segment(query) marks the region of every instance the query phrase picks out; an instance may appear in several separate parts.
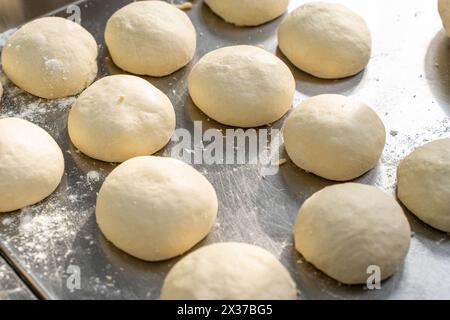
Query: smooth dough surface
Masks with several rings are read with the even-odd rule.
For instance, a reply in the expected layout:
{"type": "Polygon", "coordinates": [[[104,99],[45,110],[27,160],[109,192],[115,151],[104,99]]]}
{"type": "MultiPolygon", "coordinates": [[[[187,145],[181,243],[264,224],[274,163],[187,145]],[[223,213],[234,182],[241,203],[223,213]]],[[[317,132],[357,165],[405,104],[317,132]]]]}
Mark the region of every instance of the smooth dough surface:
{"type": "Polygon", "coordinates": [[[450,0],[439,0],[438,7],[439,7],[439,11],[443,24],[444,28],[446,31],[448,36],[450,37],[450,0]]]}
{"type": "Polygon", "coordinates": [[[291,107],[295,91],[295,80],[289,68],[279,58],[260,48],[252,46],[233,46],[221,48],[207,54],[195,65],[188,78],[189,92],[194,102],[206,115],[223,124],[238,127],[256,127],[269,124],[281,118],[291,107]]]}
{"type": "Polygon", "coordinates": [[[25,25],[12,35],[6,44],[2,52],[2,63],[4,71],[12,82],[22,89],[36,96],[49,99],[61,98],[78,94],[93,82],[98,72],[97,61],[98,49],[96,41],[89,32],[79,25],[66,19],[54,17],[46,17],[31,22],[25,25]]]}
{"type": "Polygon", "coordinates": [[[126,75],[117,75],[104,78],[96,82],[80,95],[70,111],[68,124],[69,134],[74,145],[83,153],[93,158],[108,162],[123,162],[134,157],[154,154],[165,146],[169,141],[174,131],[176,123],[174,109],[171,102],[165,94],[142,78],[126,75]]]}
{"type": "Polygon", "coordinates": [[[242,243],[218,243],[201,248],[185,257],[172,268],[164,282],[160,299],[167,300],[291,300],[296,299],[297,295],[296,285],[285,267],[270,253],[259,247],[242,243]]]}
{"type": "Polygon", "coordinates": [[[450,232],[450,139],[441,139],[427,144],[417,149],[402,161],[398,169],[398,194],[399,198],[405,205],[410,210],[421,220],[437,229],[446,232],[450,232]]]}
{"type": "Polygon", "coordinates": [[[211,10],[226,21],[239,26],[255,26],[263,24],[272,20],[282,15],[286,11],[289,4],[289,0],[209,0],[205,0],[205,3],[209,6],[211,10]]]}
{"type": "Polygon", "coordinates": [[[326,188],[315,194],[304,203],[299,212],[294,226],[295,246],[305,259],[327,275],[345,284],[365,284],[369,276],[367,270],[369,266],[379,266],[382,280],[386,279],[395,273],[402,265],[409,249],[411,233],[408,221],[401,207],[395,200],[376,187],[359,184],[349,183],[326,188]]]}
{"type": "Polygon", "coordinates": [[[292,12],[281,24],[278,33],[279,47],[289,60],[300,69],[319,78],[330,79],[336,79],[352,76],[360,72],[366,67],[370,60],[372,43],[370,31],[364,19],[344,6],[339,4],[320,2],[311,2],[303,5],[292,12]]]}
{"type": "Polygon", "coordinates": [[[189,250],[196,244],[206,237],[215,223],[218,209],[218,202],[215,190],[206,178],[189,165],[175,159],[155,157],[138,157],[127,161],[116,168],[106,179],[100,191],[97,199],[96,214],[98,224],[105,237],[120,249],[135,257],[148,261],[160,261],[169,259],[182,254],[189,250]]]}
{"type": "Polygon", "coordinates": [[[146,75],[158,77],[169,75],[188,64],[194,56],[196,48],[196,31],[188,16],[182,11],[174,6],[162,1],[139,1],[130,4],[117,11],[108,21],[105,33],[105,39],[114,63],[123,70],[140,75],[146,75]]]}
{"type": "Polygon", "coordinates": [[[64,159],[61,149],[51,136],[43,129],[27,121],[16,118],[5,118],[0,120],[0,212],[11,212],[37,203],[44,199],[54,192],[61,180],[64,172],[64,159]]]}
{"type": "Polygon", "coordinates": [[[341,181],[347,181],[355,179],[375,167],[384,149],[386,138],[385,128],[382,121],[372,109],[364,104],[340,95],[320,95],[305,100],[296,108],[286,121],[283,131],[286,151],[295,164],[306,171],[330,180],[341,181]]]}

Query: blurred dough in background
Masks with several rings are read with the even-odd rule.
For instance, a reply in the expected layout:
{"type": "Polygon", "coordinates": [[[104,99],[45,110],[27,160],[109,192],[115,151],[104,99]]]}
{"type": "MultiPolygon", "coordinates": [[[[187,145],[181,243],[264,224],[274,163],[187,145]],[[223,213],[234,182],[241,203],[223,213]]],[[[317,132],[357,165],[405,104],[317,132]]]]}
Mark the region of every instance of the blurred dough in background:
{"type": "Polygon", "coordinates": [[[441,16],[443,24],[448,36],[450,37],[450,0],[439,0],[439,4],[438,2],[439,8],[439,12],[441,16]]]}
{"type": "Polygon", "coordinates": [[[346,7],[339,4],[320,2],[310,2],[299,7],[289,14],[279,27],[278,36],[279,47],[289,60],[300,69],[319,78],[330,79],[338,79],[356,75],[366,67],[370,60],[372,43],[370,30],[363,18],[346,7]]]}
{"type": "Polygon", "coordinates": [[[226,21],[239,26],[257,26],[270,21],[282,15],[287,9],[289,4],[289,0],[205,0],[205,3],[209,6],[211,10],[226,21]]]}
{"type": "Polygon", "coordinates": [[[105,38],[108,49],[115,64],[122,69],[134,74],[161,77],[169,75],[187,65],[193,59],[196,49],[196,31],[187,14],[174,6],[162,1],[142,1],[132,3],[118,10],[108,21],[105,32],[105,38]]]}
{"type": "Polygon", "coordinates": [[[32,21],[23,26],[10,37],[2,51],[2,65],[5,73],[12,82],[25,91],[41,98],[52,99],[62,98],[78,94],[93,82],[98,72],[97,61],[98,49],[96,41],[90,33],[80,25],[66,19],[55,17],[47,17],[32,21]]]}

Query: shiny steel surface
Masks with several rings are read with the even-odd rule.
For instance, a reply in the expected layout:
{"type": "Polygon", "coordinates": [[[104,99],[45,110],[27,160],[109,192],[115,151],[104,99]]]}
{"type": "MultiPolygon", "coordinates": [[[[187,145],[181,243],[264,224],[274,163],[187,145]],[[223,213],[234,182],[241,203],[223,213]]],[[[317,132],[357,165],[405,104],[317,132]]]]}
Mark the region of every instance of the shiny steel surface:
{"type": "MultiPolygon", "coordinates": [[[[0,248],[42,296],[52,299],[157,299],[165,275],[178,259],[160,263],[148,263],[137,260],[118,250],[105,240],[97,228],[94,215],[96,194],[104,178],[116,166],[92,160],[77,152],[70,143],[67,134],[67,113],[73,98],[55,103],[43,101],[22,93],[4,78],[5,94],[0,111],[0,116],[19,115],[44,127],[56,138],[65,153],[67,173],[56,193],[42,203],[23,211],[0,216],[0,248]],[[73,287],[74,266],[79,268],[81,285],[79,290],[73,287]]],[[[307,97],[324,93],[340,93],[364,101],[377,111],[387,126],[388,143],[378,167],[357,181],[375,185],[394,195],[396,167],[401,159],[416,147],[437,138],[450,136],[450,42],[443,31],[437,11],[437,1],[411,0],[407,1],[375,0],[342,0],[350,7],[364,16],[372,30],[373,52],[369,67],[363,73],[351,78],[335,81],[319,80],[300,71],[289,63],[298,84],[294,106],[307,97]]],[[[301,299],[450,299],[450,235],[432,229],[407,212],[414,233],[410,251],[404,266],[397,274],[382,284],[382,291],[369,291],[362,286],[343,286],[329,278],[304,261],[293,248],[292,233],[293,222],[301,204],[315,192],[333,183],[301,171],[288,161],[275,176],[262,177],[258,166],[248,165],[196,165],[217,189],[220,203],[218,224],[208,238],[198,246],[220,241],[242,241],[262,246],[276,255],[289,270],[298,284],[301,299]]],[[[193,131],[193,120],[203,121],[203,130],[214,127],[222,131],[225,127],[207,119],[193,104],[187,92],[186,78],[195,61],[208,52],[218,47],[239,44],[259,45],[285,59],[276,46],[276,30],[282,18],[257,28],[237,28],[224,22],[216,16],[199,0],[193,0],[194,8],[187,12],[195,24],[198,34],[197,56],[189,66],[168,77],[160,79],[147,78],[168,95],[177,111],[177,127],[193,131]]],[[[102,36],[107,19],[129,0],[91,0],[81,2],[82,23],[96,38],[101,45],[100,76],[121,72],[109,60],[102,36]]],[[[292,0],[290,10],[306,1],[292,0]]],[[[159,154],[169,156],[173,143],[159,154]]],[[[280,129],[283,119],[272,127],[280,129]]],[[[58,15],[68,16],[63,9],[58,15]]]]}

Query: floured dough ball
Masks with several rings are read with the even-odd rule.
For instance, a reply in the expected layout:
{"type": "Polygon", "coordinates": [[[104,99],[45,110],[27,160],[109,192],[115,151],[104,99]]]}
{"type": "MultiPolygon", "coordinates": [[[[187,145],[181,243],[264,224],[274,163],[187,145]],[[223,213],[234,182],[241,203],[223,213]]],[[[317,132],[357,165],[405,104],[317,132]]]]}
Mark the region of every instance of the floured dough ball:
{"type": "Polygon", "coordinates": [[[188,16],[182,11],[174,6],[162,1],[142,1],[131,3],[116,12],[108,21],[105,33],[105,39],[114,63],[122,69],[135,74],[159,77],[168,75],[187,65],[193,58],[196,48],[196,31],[188,16]]]}
{"type": "Polygon", "coordinates": [[[405,159],[401,163],[398,169],[398,197],[405,205],[410,210],[421,220],[437,229],[446,232],[450,232],[450,139],[442,139],[427,144],[417,149],[405,159]]]}
{"type": "Polygon", "coordinates": [[[161,299],[166,300],[291,300],[296,299],[297,295],[296,285],[285,267],[270,253],[259,247],[242,243],[220,243],[204,247],[188,255],[175,265],[166,277],[162,290],[161,299]]]}
{"type": "Polygon", "coordinates": [[[439,4],[438,2],[439,8],[439,12],[441,16],[443,24],[448,36],[450,37],[450,0],[439,0],[439,4]]]}
{"type": "Polygon", "coordinates": [[[385,147],[386,133],[383,123],[376,113],[368,106],[340,95],[320,95],[304,101],[296,108],[287,120],[284,127],[284,138],[286,151],[295,164],[306,171],[330,180],[341,181],[347,181],[357,178],[375,167],[385,147]]]}
{"type": "Polygon", "coordinates": [[[376,187],[351,183],[329,187],[315,194],[304,203],[299,212],[294,228],[295,246],[305,259],[327,275],[345,284],[365,284],[369,277],[368,268],[372,266],[379,266],[381,280],[385,280],[396,272],[402,265],[409,249],[411,233],[408,221],[400,205],[392,198],[376,187]]]}
{"type": "Polygon", "coordinates": [[[80,95],[70,111],[68,124],[69,134],[74,145],[83,153],[93,158],[108,162],[122,162],[134,157],[154,154],[165,146],[169,141],[175,129],[176,122],[174,109],[171,102],[165,94],[145,80],[138,77],[126,75],[116,75],[104,78],[96,82],[80,95]]]}
{"type": "Polygon", "coordinates": [[[272,20],[282,15],[286,11],[289,4],[289,0],[226,0],[228,1],[220,0],[205,0],[205,3],[209,6],[211,10],[226,21],[239,26],[255,26],[263,24],[272,20]]]}
{"type": "Polygon", "coordinates": [[[300,6],[287,17],[280,26],[278,34],[279,46],[281,50],[293,64],[302,70],[317,77],[327,79],[336,79],[352,76],[362,71],[368,64],[371,54],[371,33],[365,21],[361,17],[344,6],[337,4],[321,2],[312,2],[300,6]]]}
{"type": "Polygon", "coordinates": [[[0,212],[11,212],[37,203],[44,199],[54,192],[61,180],[64,172],[64,160],[62,152],[58,145],[48,133],[39,127],[27,121],[16,118],[5,118],[0,120],[0,212]]]}
{"type": "Polygon", "coordinates": [[[260,48],[252,46],[233,46],[219,49],[205,55],[194,67],[188,79],[189,92],[194,102],[206,115],[223,124],[238,127],[256,127],[269,124],[279,119],[288,111],[291,106],[295,90],[295,80],[290,70],[279,58],[260,48]]]}
{"type": "Polygon", "coordinates": [[[155,157],[138,157],[130,160],[117,167],[107,178],[98,195],[96,210],[97,221],[100,228],[106,238],[119,248],[131,255],[146,261],[160,261],[169,259],[185,253],[204,238],[208,234],[215,223],[218,209],[218,202],[215,190],[206,178],[189,165],[175,159],[155,157]]]}
{"type": "Polygon", "coordinates": [[[79,25],[66,19],[54,17],[48,17],[33,21],[25,25],[12,35],[6,44],[2,52],[2,63],[4,71],[12,82],[22,89],[36,96],[49,99],[55,99],[75,95],[79,93],[92,83],[98,73],[97,61],[98,49],[96,41],[89,32],[79,25]]]}

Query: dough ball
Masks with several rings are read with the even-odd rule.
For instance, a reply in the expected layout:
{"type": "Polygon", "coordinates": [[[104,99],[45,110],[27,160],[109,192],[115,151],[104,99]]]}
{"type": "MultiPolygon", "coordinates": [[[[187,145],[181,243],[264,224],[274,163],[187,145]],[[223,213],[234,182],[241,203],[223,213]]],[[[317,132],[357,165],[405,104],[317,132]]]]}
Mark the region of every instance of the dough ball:
{"type": "Polygon", "coordinates": [[[285,267],[270,253],[259,247],[242,243],[220,243],[204,247],[188,255],[175,265],[166,278],[162,290],[161,299],[166,300],[291,300],[296,299],[297,295],[296,285],[285,267]]]}
{"type": "Polygon", "coordinates": [[[306,100],[297,107],[286,121],[284,128],[284,138],[286,151],[292,160],[298,167],[322,177],[330,180],[343,181],[353,180],[375,167],[384,149],[386,138],[385,128],[382,121],[372,109],[366,105],[340,95],[320,95],[306,100]]]}
{"type": "Polygon", "coordinates": [[[53,193],[60,183],[64,172],[64,160],[62,152],[58,145],[48,133],[39,127],[27,121],[15,118],[5,118],[0,120],[0,212],[11,212],[37,203],[46,198],[53,193]]]}
{"type": "Polygon", "coordinates": [[[448,36],[450,37],[450,0],[439,0],[439,12],[441,16],[445,30],[446,30],[448,36]]]}
{"type": "Polygon", "coordinates": [[[252,46],[233,46],[219,49],[205,55],[194,67],[188,79],[189,91],[194,103],[207,115],[222,124],[239,127],[256,127],[269,124],[281,118],[291,107],[295,89],[295,80],[290,70],[279,58],[260,48],[252,46]]]}
{"type": "Polygon", "coordinates": [[[263,24],[272,20],[282,15],[287,9],[289,4],[289,0],[226,0],[228,1],[220,0],[205,0],[205,3],[209,6],[212,11],[228,22],[240,26],[255,26],[263,24]]]}
{"type": "Polygon", "coordinates": [[[130,160],[117,167],[107,178],[98,195],[96,210],[97,221],[100,228],[106,238],[119,248],[131,255],[146,261],[160,261],[170,259],[186,252],[208,235],[215,222],[218,209],[218,202],[215,190],[205,177],[190,166],[180,161],[171,158],[149,157],[139,157],[130,160]]]}
{"type": "Polygon", "coordinates": [[[381,280],[387,279],[399,269],[403,262],[409,249],[411,233],[408,221],[400,205],[392,198],[376,187],[351,183],[329,187],[315,194],[304,203],[300,210],[294,226],[295,246],[306,260],[331,277],[345,284],[365,284],[369,276],[367,270],[369,266],[379,266],[381,274],[381,280]]]}
{"type": "Polygon", "coordinates": [[[12,82],[22,89],[36,96],[49,99],[61,98],[78,94],[93,82],[97,74],[97,61],[98,49],[96,41],[89,32],[79,25],[66,19],[54,17],[48,17],[32,21],[21,28],[8,40],[2,52],[2,62],[4,71],[12,82]]]}
{"type": "Polygon", "coordinates": [[[430,143],[417,149],[405,159],[401,163],[398,169],[398,197],[405,205],[410,210],[421,220],[437,229],[446,232],[450,232],[450,139],[442,139],[430,143]]]}
{"type": "Polygon", "coordinates": [[[161,77],[171,74],[188,64],[194,56],[196,48],[196,31],[188,16],[182,11],[174,6],[162,1],[142,1],[131,3],[118,11],[110,18],[106,26],[105,39],[113,60],[119,68],[135,74],[161,77]]]}
{"type": "Polygon", "coordinates": [[[138,77],[126,75],[117,75],[104,78],[96,82],[80,95],[70,111],[68,124],[69,134],[74,145],[83,153],[93,158],[108,162],[122,162],[134,157],[154,154],[165,146],[169,141],[175,129],[176,122],[174,108],[166,95],[148,82],[138,77]]]}
{"type": "Polygon", "coordinates": [[[340,4],[336,4],[320,2],[312,2],[301,6],[291,13],[280,26],[278,34],[279,46],[281,50],[292,63],[302,70],[317,77],[327,79],[336,79],[352,76],[362,71],[368,64],[371,54],[371,35],[368,27],[363,18],[340,4]]]}

